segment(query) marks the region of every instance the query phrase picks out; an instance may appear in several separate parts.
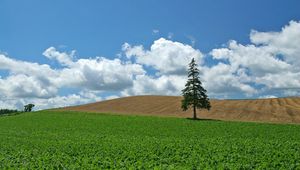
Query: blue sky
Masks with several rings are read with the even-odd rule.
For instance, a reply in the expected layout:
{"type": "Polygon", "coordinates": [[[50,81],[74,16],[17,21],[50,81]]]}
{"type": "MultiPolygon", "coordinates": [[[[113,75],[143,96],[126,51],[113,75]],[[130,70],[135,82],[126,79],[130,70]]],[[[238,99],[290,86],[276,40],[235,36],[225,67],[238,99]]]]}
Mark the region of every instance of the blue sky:
{"type": "Polygon", "coordinates": [[[220,1],[213,0],[201,1],[187,1],[183,0],[159,1],[88,1],[58,0],[47,1],[31,0],[26,1],[6,0],[0,1],[0,19],[3,24],[0,29],[0,40],[1,50],[8,53],[15,58],[24,59],[24,57],[32,61],[37,61],[41,60],[41,53],[50,46],[56,46],[64,45],[71,49],[76,49],[79,56],[92,56],[101,55],[109,57],[113,57],[120,51],[120,47],[125,41],[134,44],[142,44],[148,46],[156,39],[160,37],[167,37],[169,32],[174,34],[173,39],[180,42],[189,43],[188,35],[194,37],[197,41],[195,47],[204,51],[208,51],[225,43],[230,39],[232,39],[247,43],[249,40],[249,30],[254,29],[262,31],[278,31],[284,25],[291,20],[296,20],[300,18],[300,14],[299,10],[300,2],[296,0],[287,1],[273,0],[242,1],[238,0],[220,1]],[[161,34],[153,36],[152,29],[158,29],[161,34]]]}
{"type": "MultiPolygon", "coordinates": [[[[148,76],[158,78],[164,75],[175,76],[167,71],[160,70],[159,66],[144,59],[148,55],[134,52],[130,54],[125,54],[141,45],[145,53],[152,52],[150,48],[158,39],[163,43],[171,44],[175,42],[191,46],[194,50],[202,52],[198,57],[205,62],[199,65],[210,67],[231,60],[227,58],[222,61],[212,57],[202,57],[210,55],[214,49],[226,48],[231,49],[228,42],[233,39],[239,44],[246,46],[253,44],[258,47],[262,45],[270,46],[275,45],[268,41],[259,39],[257,43],[251,41],[251,29],[260,32],[281,32],[283,28],[291,26],[290,22],[295,21],[297,25],[300,18],[299,6],[300,1],[295,0],[285,1],[263,0],[241,1],[237,0],[221,1],[212,0],[200,1],[186,1],[180,0],[160,1],[156,0],[150,1],[82,1],[60,0],[45,1],[33,0],[22,1],[10,0],[0,0],[0,7],[0,51],[6,57],[14,61],[31,63],[46,64],[53,70],[59,70],[67,67],[51,53],[45,58],[44,52],[52,46],[56,49],[51,51],[69,55],[73,49],[77,52],[72,56],[74,62],[80,59],[94,59],[98,56],[110,60],[119,58],[121,62],[133,61],[133,64],[140,64],[148,76]],[[122,48],[126,42],[130,46],[126,49],[122,48]]],[[[122,96],[122,92],[131,85],[113,90],[106,88],[102,89],[100,84],[86,88],[90,85],[80,85],[57,85],[57,91],[47,97],[40,95],[35,96],[17,95],[9,97],[14,103],[12,104],[45,99],[49,100],[54,97],[62,97],[70,95],[77,95],[81,92],[94,94],[100,98],[122,96]],[[18,101],[17,96],[23,96],[22,101],[18,101]]],[[[246,83],[255,89],[264,90],[251,95],[237,91],[231,94],[224,94],[217,90],[210,95],[216,98],[254,98],[262,96],[287,96],[281,89],[286,89],[297,95],[298,85],[291,85],[292,90],[285,86],[273,85],[265,79],[265,83],[249,81],[246,83]]],[[[26,73],[17,72],[12,69],[0,65],[0,75],[3,82],[8,81],[8,77],[26,73]]],[[[149,94],[141,89],[140,92],[126,92],[126,95],[149,94]]],[[[160,89],[152,92],[156,95],[165,90],[160,89]]],[[[258,67],[250,66],[245,66],[245,69],[254,69],[258,67]]],[[[296,42],[300,37],[295,37],[291,42],[296,42]]],[[[1,101],[7,100],[2,96],[1,101]]],[[[136,73],[132,73],[135,80],[136,73]]],[[[86,102],[91,100],[86,100],[78,102],[86,102]]],[[[41,86],[40,90],[47,87],[41,86]]],[[[292,62],[288,58],[287,63],[292,62]]]]}

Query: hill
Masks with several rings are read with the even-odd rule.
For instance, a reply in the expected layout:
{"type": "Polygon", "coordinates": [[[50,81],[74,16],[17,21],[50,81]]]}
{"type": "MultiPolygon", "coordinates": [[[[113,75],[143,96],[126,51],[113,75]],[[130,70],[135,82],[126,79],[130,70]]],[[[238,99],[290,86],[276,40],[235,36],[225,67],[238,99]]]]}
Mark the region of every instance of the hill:
{"type": "MultiPolygon", "coordinates": [[[[300,123],[300,97],[290,97],[288,98],[260,99],[242,100],[211,100],[212,108],[210,111],[202,110],[198,110],[198,117],[205,119],[214,119],[225,120],[244,121],[267,122],[290,123],[300,123]]],[[[182,97],[172,96],[133,96],[131,97],[127,97],[104,101],[84,105],[61,108],[60,110],[95,112],[107,113],[128,114],[136,114],[162,116],[183,117],[192,117],[192,109],[184,112],[180,109],[182,97]]]]}

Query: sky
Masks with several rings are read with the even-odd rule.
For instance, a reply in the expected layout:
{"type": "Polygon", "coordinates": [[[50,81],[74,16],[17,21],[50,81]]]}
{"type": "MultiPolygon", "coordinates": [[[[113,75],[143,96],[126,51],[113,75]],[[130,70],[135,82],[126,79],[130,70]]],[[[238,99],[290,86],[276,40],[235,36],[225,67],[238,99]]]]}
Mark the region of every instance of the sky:
{"type": "Polygon", "coordinates": [[[271,98],[300,95],[300,0],[249,0],[245,1],[235,0],[166,0],[162,1],[154,0],[148,1],[128,0],[118,1],[112,0],[108,1],[38,0],[19,1],[15,0],[0,0],[0,108],[9,108],[22,109],[25,104],[34,103],[37,109],[42,109],[87,103],[120,97],[136,95],[180,95],[185,83],[187,66],[192,58],[196,59],[200,72],[200,79],[207,90],[209,98],[220,99],[271,98]]]}

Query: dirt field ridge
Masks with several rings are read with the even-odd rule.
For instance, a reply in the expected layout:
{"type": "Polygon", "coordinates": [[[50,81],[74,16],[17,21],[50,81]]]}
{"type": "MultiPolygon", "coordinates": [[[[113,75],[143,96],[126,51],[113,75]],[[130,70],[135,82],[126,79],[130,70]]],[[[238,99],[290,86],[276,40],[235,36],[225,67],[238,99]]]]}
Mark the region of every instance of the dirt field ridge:
{"type": "MultiPolygon", "coordinates": [[[[236,121],[274,122],[281,123],[300,123],[300,97],[291,97],[287,98],[257,99],[225,100],[211,100],[212,108],[210,111],[202,110],[198,110],[198,117],[205,119],[231,120],[236,121]]],[[[182,97],[176,96],[133,96],[131,97],[127,97],[103,101],[99,102],[76,106],[62,108],[59,110],[81,111],[92,112],[125,114],[165,116],[180,117],[186,118],[192,116],[192,111],[183,112],[181,109],[181,103],[182,97]]]]}

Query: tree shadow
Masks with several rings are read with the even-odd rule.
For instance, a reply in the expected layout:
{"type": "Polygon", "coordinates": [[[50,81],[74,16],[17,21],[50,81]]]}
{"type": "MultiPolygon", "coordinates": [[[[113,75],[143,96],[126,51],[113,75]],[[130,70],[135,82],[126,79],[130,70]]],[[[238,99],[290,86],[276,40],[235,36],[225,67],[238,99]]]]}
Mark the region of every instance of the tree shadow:
{"type": "Polygon", "coordinates": [[[202,118],[195,118],[197,119],[191,118],[186,118],[187,120],[196,121],[223,121],[221,120],[216,119],[202,118]]]}

